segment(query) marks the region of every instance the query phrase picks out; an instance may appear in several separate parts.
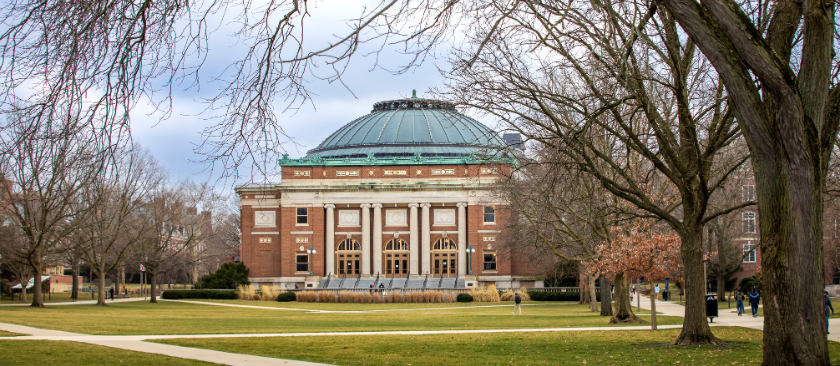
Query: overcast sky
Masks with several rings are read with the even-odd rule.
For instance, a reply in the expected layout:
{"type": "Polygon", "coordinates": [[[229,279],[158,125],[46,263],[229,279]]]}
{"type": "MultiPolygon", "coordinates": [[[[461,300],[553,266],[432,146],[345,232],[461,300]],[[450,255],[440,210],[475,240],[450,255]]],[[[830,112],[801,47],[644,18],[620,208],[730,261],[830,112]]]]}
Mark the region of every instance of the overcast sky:
{"type": "MultiPolygon", "coordinates": [[[[401,75],[394,75],[387,71],[374,67],[373,57],[355,57],[343,80],[352,93],[339,83],[329,83],[313,79],[309,87],[314,93],[314,99],[299,110],[282,114],[279,118],[285,130],[299,146],[284,146],[292,158],[302,156],[343,125],[371,111],[374,102],[411,96],[411,89],[416,89],[422,98],[428,89],[443,86],[443,77],[439,74],[438,67],[446,68],[445,60],[425,62],[422,67],[401,75]]],[[[152,152],[157,159],[177,177],[201,181],[219,177],[220,171],[211,175],[206,170],[206,166],[198,162],[203,158],[194,153],[194,148],[201,140],[200,131],[209,124],[200,113],[204,107],[200,98],[212,96],[219,86],[209,82],[201,85],[201,90],[176,91],[172,116],[160,122],[157,115],[147,115],[151,108],[140,106],[133,114],[132,132],[137,141],[152,152]]],[[[361,1],[329,2],[330,6],[319,5],[313,16],[321,27],[308,34],[310,44],[323,44],[333,38],[332,34],[344,34],[348,28],[343,21],[359,13],[361,1]]],[[[233,38],[226,35],[233,29],[222,28],[214,34],[207,63],[204,67],[203,80],[207,80],[235,60],[242,50],[240,45],[232,43],[233,38]]],[[[406,58],[394,49],[380,54],[380,63],[390,68],[394,68],[405,63],[406,58]]],[[[229,191],[234,182],[222,181],[220,190],[229,191]]],[[[278,100],[277,110],[283,110],[283,102],[278,100]]],[[[493,127],[496,121],[481,121],[493,127]]]]}

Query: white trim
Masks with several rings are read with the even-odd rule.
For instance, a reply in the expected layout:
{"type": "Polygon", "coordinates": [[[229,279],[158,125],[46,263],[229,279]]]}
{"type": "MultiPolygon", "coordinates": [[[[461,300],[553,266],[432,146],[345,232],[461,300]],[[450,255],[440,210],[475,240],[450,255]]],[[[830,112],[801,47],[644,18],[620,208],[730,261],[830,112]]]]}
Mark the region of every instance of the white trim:
{"type": "Polygon", "coordinates": [[[431,234],[445,234],[443,233],[450,234],[458,234],[458,232],[457,230],[453,230],[451,231],[430,231],[431,234]]]}
{"type": "Polygon", "coordinates": [[[291,230],[290,235],[310,235],[314,233],[313,231],[292,231],[291,230]]]}
{"type": "Polygon", "coordinates": [[[279,232],[256,232],[252,231],[251,234],[252,235],[279,235],[279,232]]]}
{"type": "Polygon", "coordinates": [[[500,233],[503,231],[499,230],[477,230],[477,233],[500,233]]]}
{"type": "Polygon", "coordinates": [[[351,234],[352,235],[361,235],[362,233],[361,231],[357,232],[344,231],[338,232],[340,231],[336,231],[335,234],[336,236],[341,235],[351,234]]]}

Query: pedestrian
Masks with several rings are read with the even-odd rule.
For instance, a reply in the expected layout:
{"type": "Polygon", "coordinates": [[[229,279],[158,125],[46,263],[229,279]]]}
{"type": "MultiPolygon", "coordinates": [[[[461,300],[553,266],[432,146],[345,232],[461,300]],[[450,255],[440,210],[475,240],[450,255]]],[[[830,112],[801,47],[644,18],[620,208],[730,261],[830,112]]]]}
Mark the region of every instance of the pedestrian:
{"type": "Polygon", "coordinates": [[[758,308],[760,300],[760,295],[756,290],[754,287],[753,290],[749,295],[749,299],[751,307],[753,317],[757,317],[758,308]]]}
{"type": "Polygon", "coordinates": [[[114,298],[114,291],[115,293],[114,287],[112,287],[109,290],[111,299],[113,302],[114,298]]]}
{"type": "Polygon", "coordinates": [[[631,285],[631,294],[635,293],[635,285],[633,285],[635,284],[631,285]]]}
{"type": "Polygon", "coordinates": [[[521,298],[518,293],[515,293],[514,302],[515,302],[513,314],[515,315],[517,310],[519,310],[519,314],[521,315],[522,314],[521,309],[521,304],[520,306],[521,300],[521,298]]]}
{"type": "Polygon", "coordinates": [[[660,291],[658,284],[656,284],[654,290],[654,295],[655,299],[658,299],[660,291]]]}
{"type": "Polygon", "coordinates": [[[735,295],[736,304],[736,308],[738,312],[738,316],[742,316],[744,312],[744,306],[743,302],[745,298],[744,294],[739,290],[738,290],[735,295]]]}
{"type": "Polygon", "coordinates": [[[824,291],[824,307],[826,319],[826,331],[828,335],[829,333],[829,327],[828,329],[829,321],[829,310],[830,308],[832,315],[834,312],[834,310],[829,296],[827,291],[824,291]]]}

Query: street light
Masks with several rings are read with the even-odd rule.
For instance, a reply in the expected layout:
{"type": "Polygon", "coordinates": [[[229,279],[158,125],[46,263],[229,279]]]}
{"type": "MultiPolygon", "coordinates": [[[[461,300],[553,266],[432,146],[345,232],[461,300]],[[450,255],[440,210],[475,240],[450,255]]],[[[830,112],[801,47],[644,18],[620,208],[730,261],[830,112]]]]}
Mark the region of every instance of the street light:
{"type": "Polygon", "coordinates": [[[471,265],[471,256],[475,251],[475,247],[471,245],[469,245],[468,247],[467,245],[466,251],[468,255],[468,261],[469,275],[471,276],[473,275],[471,265]]]}
{"type": "Polygon", "coordinates": [[[310,276],[313,276],[313,255],[316,254],[316,249],[312,246],[307,249],[307,253],[309,254],[309,260],[310,276]]]}

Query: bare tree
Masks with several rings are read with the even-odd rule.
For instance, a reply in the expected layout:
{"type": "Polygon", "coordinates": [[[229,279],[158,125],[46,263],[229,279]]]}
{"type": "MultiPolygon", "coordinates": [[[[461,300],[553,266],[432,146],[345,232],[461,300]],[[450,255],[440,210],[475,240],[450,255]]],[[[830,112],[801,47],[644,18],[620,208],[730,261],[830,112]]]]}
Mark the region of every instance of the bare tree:
{"type": "Polygon", "coordinates": [[[24,302],[28,301],[26,292],[28,284],[33,275],[32,267],[29,263],[27,255],[27,242],[21,233],[20,226],[12,219],[6,218],[0,227],[0,262],[4,271],[9,271],[17,278],[21,286],[21,295],[20,300],[24,302]]]}

